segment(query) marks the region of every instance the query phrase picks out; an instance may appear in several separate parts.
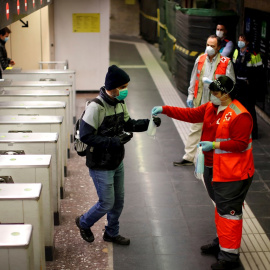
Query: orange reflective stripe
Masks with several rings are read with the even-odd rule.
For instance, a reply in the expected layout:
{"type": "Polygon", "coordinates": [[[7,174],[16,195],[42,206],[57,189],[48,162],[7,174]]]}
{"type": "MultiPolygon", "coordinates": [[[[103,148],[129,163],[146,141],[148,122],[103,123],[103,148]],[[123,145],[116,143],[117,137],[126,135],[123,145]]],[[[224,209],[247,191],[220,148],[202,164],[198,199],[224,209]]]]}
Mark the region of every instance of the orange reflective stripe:
{"type": "Polygon", "coordinates": [[[198,62],[196,78],[194,92],[194,97],[196,98],[198,93],[199,81],[202,69],[206,58],[207,54],[204,54],[200,56],[198,62]]]}
{"type": "Polygon", "coordinates": [[[232,219],[228,219],[221,216],[220,215],[217,219],[217,224],[216,222],[217,228],[217,232],[219,239],[220,248],[226,250],[231,250],[231,253],[238,253],[238,249],[240,248],[241,242],[243,219],[236,220],[232,219]]]}

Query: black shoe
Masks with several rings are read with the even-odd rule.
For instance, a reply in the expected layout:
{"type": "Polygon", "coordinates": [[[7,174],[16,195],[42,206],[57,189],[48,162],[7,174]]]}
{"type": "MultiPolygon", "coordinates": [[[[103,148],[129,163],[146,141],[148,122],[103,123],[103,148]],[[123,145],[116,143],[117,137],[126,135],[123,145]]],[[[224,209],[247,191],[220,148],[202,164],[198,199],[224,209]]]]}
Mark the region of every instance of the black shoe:
{"type": "Polygon", "coordinates": [[[178,162],[173,162],[173,165],[176,166],[189,166],[194,165],[194,163],[190,161],[183,159],[182,161],[178,162]]]}
{"type": "Polygon", "coordinates": [[[123,237],[120,235],[118,235],[114,237],[109,236],[106,232],[105,230],[103,237],[104,241],[111,242],[121,245],[129,245],[130,243],[130,239],[128,238],[123,237]]]}
{"type": "Polygon", "coordinates": [[[218,253],[219,253],[220,249],[218,245],[206,244],[208,245],[205,245],[201,246],[201,253],[204,254],[209,255],[213,255],[217,257],[218,253]]]}
{"type": "Polygon", "coordinates": [[[89,229],[85,229],[80,226],[80,217],[82,216],[78,216],[77,218],[76,216],[75,222],[77,226],[80,230],[81,237],[86,241],[89,242],[93,242],[94,240],[94,236],[90,228],[89,229]]]}
{"type": "Polygon", "coordinates": [[[222,260],[218,260],[218,262],[211,265],[211,269],[214,270],[229,270],[234,269],[238,267],[239,267],[240,263],[238,262],[231,262],[222,260]]]}

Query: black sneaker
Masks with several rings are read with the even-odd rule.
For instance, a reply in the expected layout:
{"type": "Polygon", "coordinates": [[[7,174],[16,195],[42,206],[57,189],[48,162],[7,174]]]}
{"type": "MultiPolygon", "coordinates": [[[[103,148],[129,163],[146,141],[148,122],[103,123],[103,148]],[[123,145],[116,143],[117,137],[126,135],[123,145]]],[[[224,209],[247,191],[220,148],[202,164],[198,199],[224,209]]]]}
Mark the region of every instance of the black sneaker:
{"type": "Polygon", "coordinates": [[[204,254],[209,255],[213,255],[217,257],[218,253],[219,253],[220,249],[218,245],[206,244],[208,245],[205,245],[201,246],[201,253],[204,254]]]}
{"type": "Polygon", "coordinates": [[[80,226],[80,217],[82,216],[78,216],[77,218],[76,216],[75,222],[77,226],[80,230],[81,237],[86,241],[89,242],[93,242],[94,240],[94,236],[90,228],[89,229],[85,229],[80,226]]]}
{"type": "Polygon", "coordinates": [[[173,162],[173,165],[176,166],[189,166],[194,165],[194,163],[190,161],[183,159],[182,161],[178,162],[173,162]]]}
{"type": "Polygon", "coordinates": [[[218,260],[218,262],[211,265],[211,269],[214,270],[229,270],[234,269],[239,267],[240,263],[238,262],[231,262],[222,260],[218,260]]]}
{"type": "Polygon", "coordinates": [[[128,238],[126,238],[120,235],[118,235],[114,237],[109,236],[106,232],[105,230],[103,237],[104,241],[111,242],[121,245],[129,245],[130,243],[130,239],[128,238]]]}

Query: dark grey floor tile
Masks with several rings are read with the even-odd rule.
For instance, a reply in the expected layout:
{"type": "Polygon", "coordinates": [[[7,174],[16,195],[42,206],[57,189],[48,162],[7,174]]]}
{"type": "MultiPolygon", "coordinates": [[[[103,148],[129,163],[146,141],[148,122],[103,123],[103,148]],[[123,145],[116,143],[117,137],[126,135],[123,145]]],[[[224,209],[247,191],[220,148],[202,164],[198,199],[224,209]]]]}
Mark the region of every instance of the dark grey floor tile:
{"type": "Polygon", "coordinates": [[[194,220],[190,219],[191,220],[187,219],[188,229],[189,227],[190,234],[195,236],[199,236],[202,234],[210,235],[214,235],[216,232],[216,228],[214,219],[198,219],[194,220]]]}
{"type": "Polygon", "coordinates": [[[133,44],[127,44],[123,43],[111,42],[110,45],[110,62],[114,63],[118,65],[144,65],[144,62],[143,62],[141,57],[136,48],[133,44]]]}
{"type": "Polygon", "coordinates": [[[192,244],[189,239],[189,235],[166,235],[168,236],[153,237],[153,241],[156,254],[165,255],[177,255],[182,254],[183,257],[188,256],[189,256],[189,254],[194,252],[194,250],[192,244]]]}
{"type": "Polygon", "coordinates": [[[124,256],[128,257],[132,256],[136,257],[138,255],[151,254],[155,254],[155,253],[151,236],[134,236],[130,238],[130,245],[128,246],[114,245],[114,247],[113,249],[115,254],[122,254],[122,256],[124,256]]]}
{"type": "Polygon", "coordinates": [[[137,220],[134,222],[127,221],[125,220],[125,216],[122,216],[121,219],[120,234],[126,237],[134,239],[135,238],[145,236],[143,237],[151,236],[152,234],[151,223],[148,219],[144,220],[137,220]]]}
{"type": "Polygon", "coordinates": [[[186,205],[181,207],[182,209],[182,211],[187,221],[194,221],[203,219],[208,220],[214,220],[215,214],[215,208],[213,204],[209,205],[186,205]]]}
{"type": "Polygon", "coordinates": [[[129,204],[125,206],[124,207],[124,208],[120,218],[120,222],[123,217],[125,221],[133,221],[135,222],[141,220],[143,221],[148,219],[148,215],[147,211],[145,207],[135,206],[133,206],[129,204]]]}
{"type": "Polygon", "coordinates": [[[246,201],[251,204],[265,204],[265,203],[270,201],[270,194],[267,193],[269,192],[262,192],[252,191],[248,191],[246,198],[246,201]]]}
{"type": "Polygon", "coordinates": [[[164,270],[160,264],[158,262],[158,255],[150,254],[138,254],[135,256],[133,255],[129,256],[125,256],[125,254],[121,253],[117,252],[119,253],[114,253],[118,255],[114,257],[114,269],[121,270],[154,270],[152,269],[159,270],[164,270]]]}
{"type": "Polygon", "coordinates": [[[147,214],[150,220],[159,220],[163,221],[170,220],[184,219],[183,213],[182,213],[181,209],[177,206],[164,206],[156,207],[158,206],[154,206],[152,207],[146,207],[147,214]]]}
{"type": "Polygon", "coordinates": [[[177,206],[179,203],[177,197],[178,196],[174,193],[170,194],[170,196],[161,196],[157,194],[149,193],[147,193],[145,197],[146,206],[149,207],[164,207],[162,206],[172,207],[177,206]]]}
{"type": "Polygon", "coordinates": [[[200,265],[195,254],[191,253],[190,252],[189,256],[184,256],[180,253],[177,255],[159,255],[158,260],[159,264],[161,264],[164,270],[180,270],[178,269],[192,270],[196,269],[197,270],[208,270],[211,263],[215,262],[214,261],[208,264],[202,265],[200,265]]]}
{"type": "Polygon", "coordinates": [[[258,172],[262,179],[262,180],[266,180],[270,181],[270,168],[269,170],[270,166],[269,165],[268,169],[263,170],[259,170],[259,172],[258,172]]]}
{"type": "Polygon", "coordinates": [[[151,230],[152,235],[155,236],[164,236],[171,235],[175,236],[182,235],[188,235],[189,233],[188,227],[186,222],[185,219],[175,219],[171,220],[150,220],[151,230]]]}
{"type": "Polygon", "coordinates": [[[249,192],[252,191],[265,192],[269,192],[270,194],[270,191],[268,187],[264,181],[262,180],[258,181],[254,180],[256,181],[253,181],[249,189],[249,192]]]}

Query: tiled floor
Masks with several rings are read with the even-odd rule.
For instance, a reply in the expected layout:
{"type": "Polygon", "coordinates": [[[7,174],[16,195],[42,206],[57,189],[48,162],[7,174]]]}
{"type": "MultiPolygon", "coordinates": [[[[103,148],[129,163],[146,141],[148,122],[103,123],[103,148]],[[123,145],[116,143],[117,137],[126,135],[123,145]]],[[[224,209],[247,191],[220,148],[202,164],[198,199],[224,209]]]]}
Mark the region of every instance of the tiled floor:
{"type": "MultiPolygon", "coordinates": [[[[86,269],[145,270],[150,269],[165,270],[184,269],[199,270],[210,269],[210,265],[215,262],[215,258],[201,255],[199,250],[200,246],[211,241],[215,237],[214,214],[214,207],[208,196],[202,183],[194,178],[194,167],[173,167],[172,162],[181,158],[184,153],[184,143],[188,129],[188,125],[182,125],[173,121],[165,116],[161,116],[162,124],[158,129],[155,139],[148,137],[146,133],[136,133],[131,141],[126,145],[125,170],[125,187],[126,191],[125,206],[120,221],[120,233],[131,238],[131,246],[113,246],[102,241],[102,232],[105,222],[105,218],[92,227],[96,240],[90,244],[82,240],[74,222],[74,218],[88,209],[96,200],[95,190],[84,163],[84,158],[78,157],[72,149],[68,167],[69,174],[66,180],[66,197],[61,201],[62,221],[61,225],[55,228],[56,235],[55,242],[56,249],[54,262],[47,262],[47,270],[60,269],[86,269]]],[[[134,119],[149,118],[152,106],[166,104],[173,105],[175,101],[177,106],[183,106],[186,97],[174,89],[172,78],[165,63],[160,60],[159,52],[155,47],[137,39],[128,38],[128,43],[119,42],[119,37],[115,37],[111,44],[111,62],[120,66],[126,70],[131,78],[127,103],[130,115],[134,119]]],[[[256,174],[247,198],[247,215],[250,219],[244,229],[244,239],[242,249],[243,266],[237,269],[270,269],[269,264],[270,209],[269,205],[270,197],[270,168],[270,153],[269,149],[270,127],[259,118],[259,140],[254,142],[254,152],[256,168],[256,174]],[[252,226],[256,223],[253,214],[259,221],[258,226],[252,226]]],[[[77,116],[82,111],[85,101],[92,98],[94,94],[77,94],[77,116]]]]}

